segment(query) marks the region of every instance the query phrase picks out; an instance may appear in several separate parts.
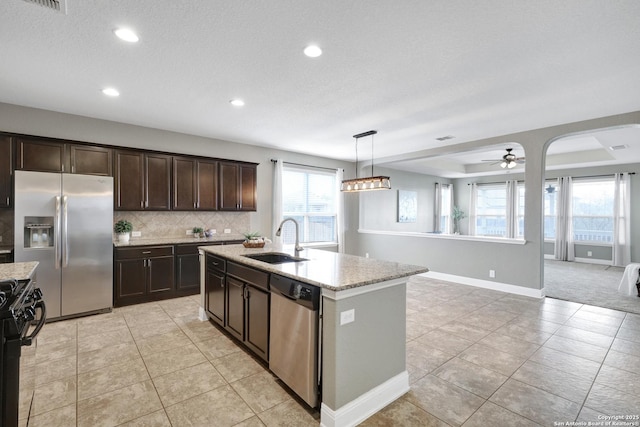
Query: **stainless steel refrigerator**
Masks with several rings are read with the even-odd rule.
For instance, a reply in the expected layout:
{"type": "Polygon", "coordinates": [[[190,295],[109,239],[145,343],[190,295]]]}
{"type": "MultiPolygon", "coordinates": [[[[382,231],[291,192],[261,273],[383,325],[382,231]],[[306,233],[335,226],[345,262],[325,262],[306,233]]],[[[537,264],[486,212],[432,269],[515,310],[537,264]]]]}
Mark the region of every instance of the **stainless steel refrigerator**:
{"type": "Polygon", "coordinates": [[[87,175],[15,171],[15,262],[38,261],[36,276],[37,285],[42,290],[47,309],[47,319],[62,318],[111,310],[113,298],[113,245],[112,241],[113,213],[113,178],[87,175]]]}

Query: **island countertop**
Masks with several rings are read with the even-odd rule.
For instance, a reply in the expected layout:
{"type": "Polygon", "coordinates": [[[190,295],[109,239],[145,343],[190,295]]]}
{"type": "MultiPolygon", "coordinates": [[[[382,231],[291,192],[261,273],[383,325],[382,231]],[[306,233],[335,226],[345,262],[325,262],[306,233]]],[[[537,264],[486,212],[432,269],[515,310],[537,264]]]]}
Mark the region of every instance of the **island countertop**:
{"type": "Polygon", "coordinates": [[[10,263],[0,264],[0,280],[8,280],[12,279],[21,280],[27,280],[32,278],[38,264],[38,262],[19,262],[17,263],[10,263]]]}
{"type": "Polygon", "coordinates": [[[308,259],[306,261],[271,264],[245,257],[244,255],[273,252],[295,255],[293,249],[261,248],[246,248],[242,245],[227,245],[223,246],[203,246],[199,247],[202,251],[223,257],[229,260],[266,271],[299,280],[306,283],[335,291],[339,291],[409,276],[429,271],[426,267],[379,260],[315,249],[306,249],[300,252],[297,256],[308,259]]]}

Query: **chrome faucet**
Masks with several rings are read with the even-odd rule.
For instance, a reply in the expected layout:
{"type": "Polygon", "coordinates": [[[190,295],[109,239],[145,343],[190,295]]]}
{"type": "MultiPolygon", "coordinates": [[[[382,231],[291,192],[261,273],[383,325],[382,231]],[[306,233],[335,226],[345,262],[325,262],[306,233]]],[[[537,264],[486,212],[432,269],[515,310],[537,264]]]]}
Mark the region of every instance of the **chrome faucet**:
{"type": "Polygon", "coordinates": [[[290,217],[288,217],[283,220],[280,224],[277,231],[276,232],[276,236],[281,236],[282,228],[284,223],[288,221],[292,221],[294,223],[295,227],[295,231],[296,235],[295,240],[295,250],[296,254],[304,249],[304,248],[300,246],[299,241],[299,226],[298,222],[294,219],[290,217]]]}

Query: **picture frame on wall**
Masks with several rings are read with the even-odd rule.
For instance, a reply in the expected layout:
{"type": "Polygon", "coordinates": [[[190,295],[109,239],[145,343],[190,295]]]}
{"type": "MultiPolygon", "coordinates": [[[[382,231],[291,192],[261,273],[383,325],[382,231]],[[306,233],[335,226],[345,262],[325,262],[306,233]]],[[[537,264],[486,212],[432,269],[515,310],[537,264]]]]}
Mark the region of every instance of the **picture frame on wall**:
{"type": "Polygon", "coordinates": [[[417,221],[417,191],[398,190],[398,201],[397,218],[397,222],[402,223],[412,223],[417,221]]]}

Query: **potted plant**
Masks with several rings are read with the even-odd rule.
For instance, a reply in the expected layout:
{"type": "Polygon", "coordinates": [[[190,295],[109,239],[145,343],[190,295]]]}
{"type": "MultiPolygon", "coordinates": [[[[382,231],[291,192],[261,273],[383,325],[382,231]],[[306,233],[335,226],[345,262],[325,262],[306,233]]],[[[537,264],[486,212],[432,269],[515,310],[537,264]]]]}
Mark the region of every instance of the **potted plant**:
{"type": "Polygon", "coordinates": [[[260,232],[251,232],[249,233],[245,233],[243,234],[246,240],[243,243],[244,246],[248,248],[260,248],[264,247],[265,243],[264,238],[260,236],[260,232]]]}
{"type": "Polygon", "coordinates": [[[125,243],[129,242],[130,237],[130,233],[133,229],[132,225],[129,221],[125,220],[120,220],[115,223],[114,227],[114,231],[118,236],[118,242],[125,243]]]}
{"type": "Polygon", "coordinates": [[[192,231],[195,238],[199,238],[204,236],[203,235],[204,231],[202,227],[193,227],[192,231]]]}
{"type": "Polygon", "coordinates": [[[460,220],[465,218],[465,212],[461,210],[458,206],[454,206],[453,209],[451,216],[454,222],[454,234],[459,234],[459,222],[460,220]]]}

